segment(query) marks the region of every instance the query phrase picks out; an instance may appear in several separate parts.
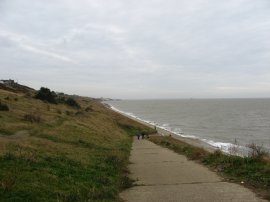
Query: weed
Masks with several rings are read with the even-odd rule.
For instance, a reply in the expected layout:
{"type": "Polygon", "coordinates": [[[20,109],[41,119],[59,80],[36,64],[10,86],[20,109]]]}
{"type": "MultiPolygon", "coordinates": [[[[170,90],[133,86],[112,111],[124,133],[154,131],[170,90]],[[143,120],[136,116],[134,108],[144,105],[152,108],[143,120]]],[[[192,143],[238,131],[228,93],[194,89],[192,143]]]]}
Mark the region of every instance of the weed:
{"type": "Polygon", "coordinates": [[[132,187],[134,182],[136,181],[130,178],[126,175],[122,177],[121,186],[122,189],[127,189],[132,187]]]}
{"type": "Polygon", "coordinates": [[[235,139],[233,145],[229,147],[228,151],[230,155],[235,155],[239,154],[239,144],[236,138],[235,139]]]}
{"type": "Polygon", "coordinates": [[[256,143],[250,143],[252,144],[248,144],[247,146],[250,150],[249,151],[249,156],[253,158],[262,160],[263,159],[269,156],[269,154],[263,147],[263,145],[260,146],[255,144],[256,143]]]}

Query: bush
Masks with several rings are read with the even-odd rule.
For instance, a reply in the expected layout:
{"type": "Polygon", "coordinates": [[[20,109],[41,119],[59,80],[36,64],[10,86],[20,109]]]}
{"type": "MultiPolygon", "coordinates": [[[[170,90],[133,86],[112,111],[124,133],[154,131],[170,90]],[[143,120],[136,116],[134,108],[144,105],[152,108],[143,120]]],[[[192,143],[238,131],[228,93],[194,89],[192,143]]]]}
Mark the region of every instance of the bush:
{"type": "Polygon", "coordinates": [[[58,96],[56,100],[58,104],[59,103],[63,103],[62,104],[66,103],[66,98],[62,96],[58,96]]]}
{"type": "Polygon", "coordinates": [[[78,108],[80,108],[80,106],[77,102],[77,101],[72,98],[68,98],[65,103],[70,106],[78,108]]]}
{"type": "Polygon", "coordinates": [[[43,87],[42,86],[35,96],[36,99],[38,99],[49,102],[50,103],[56,104],[57,103],[56,100],[57,95],[56,94],[54,91],[50,91],[50,89],[43,87]]]}
{"type": "Polygon", "coordinates": [[[256,143],[252,143],[246,146],[250,149],[249,152],[249,156],[255,159],[264,159],[264,158],[269,156],[269,154],[263,147],[263,145],[261,146],[254,144],[256,143]]]}
{"type": "Polygon", "coordinates": [[[9,111],[9,108],[6,104],[2,104],[0,100],[0,111],[9,111]]]}

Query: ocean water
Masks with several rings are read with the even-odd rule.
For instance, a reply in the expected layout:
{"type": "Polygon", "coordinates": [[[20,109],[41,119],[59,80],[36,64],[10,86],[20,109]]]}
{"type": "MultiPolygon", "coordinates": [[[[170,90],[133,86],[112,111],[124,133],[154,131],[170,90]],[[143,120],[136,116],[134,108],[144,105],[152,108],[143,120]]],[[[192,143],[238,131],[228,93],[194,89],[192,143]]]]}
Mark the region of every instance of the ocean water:
{"type": "Polygon", "coordinates": [[[128,115],[172,132],[177,135],[192,138],[199,139],[211,145],[219,148],[227,152],[232,146],[236,145],[240,148],[244,148],[249,144],[254,143],[265,148],[265,149],[270,150],[270,99],[181,99],[179,100],[135,100],[113,101],[105,102],[108,104],[114,109],[122,112],[128,115]]]}

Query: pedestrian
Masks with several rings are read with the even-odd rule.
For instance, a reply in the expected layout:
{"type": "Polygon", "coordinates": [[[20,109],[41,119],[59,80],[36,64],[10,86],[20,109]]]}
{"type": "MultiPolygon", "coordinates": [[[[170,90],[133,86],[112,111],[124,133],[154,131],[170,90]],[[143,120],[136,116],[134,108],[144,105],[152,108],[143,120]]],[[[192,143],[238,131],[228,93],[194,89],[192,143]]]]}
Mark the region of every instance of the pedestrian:
{"type": "Polygon", "coordinates": [[[138,141],[140,138],[140,132],[136,132],[138,133],[136,134],[138,141]]]}
{"type": "Polygon", "coordinates": [[[146,132],[142,132],[142,139],[144,139],[145,133],[146,132]]]}

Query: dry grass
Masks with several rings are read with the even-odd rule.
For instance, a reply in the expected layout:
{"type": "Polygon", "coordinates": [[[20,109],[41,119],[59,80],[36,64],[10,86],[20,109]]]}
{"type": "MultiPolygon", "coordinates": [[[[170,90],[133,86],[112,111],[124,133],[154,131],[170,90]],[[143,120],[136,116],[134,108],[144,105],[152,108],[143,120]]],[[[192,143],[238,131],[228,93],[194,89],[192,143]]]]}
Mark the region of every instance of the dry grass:
{"type": "Polygon", "coordinates": [[[79,111],[76,109],[63,104],[50,104],[34,99],[29,95],[0,90],[0,99],[2,100],[6,97],[10,98],[4,102],[9,106],[10,110],[6,112],[1,112],[0,117],[0,195],[1,201],[113,201],[117,201],[117,194],[119,190],[129,184],[125,174],[132,140],[131,136],[133,132],[137,130],[148,131],[149,129],[142,125],[126,118],[106,108],[100,103],[82,98],[76,98],[82,109],[88,109],[79,111]],[[30,135],[20,136],[15,136],[20,131],[24,131],[30,135]],[[30,119],[26,118],[25,115],[31,115],[30,119]],[[38,119],[42,116],[42,122],[38,119]]]}

